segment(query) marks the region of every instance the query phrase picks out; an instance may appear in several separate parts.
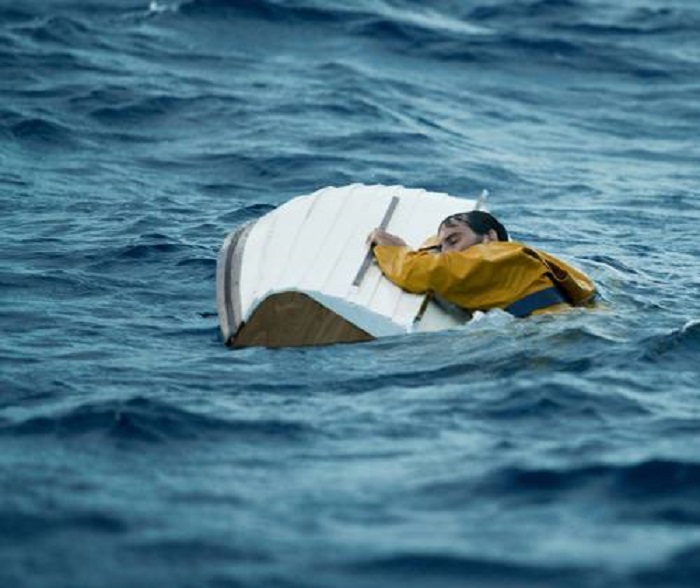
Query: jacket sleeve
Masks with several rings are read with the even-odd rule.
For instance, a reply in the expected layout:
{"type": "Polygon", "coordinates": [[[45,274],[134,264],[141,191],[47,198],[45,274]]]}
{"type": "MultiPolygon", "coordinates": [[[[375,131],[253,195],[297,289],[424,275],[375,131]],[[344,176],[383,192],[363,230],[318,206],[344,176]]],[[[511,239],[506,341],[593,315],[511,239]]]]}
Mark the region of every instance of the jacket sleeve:
{"type": "Polygon", "coordinates": [[[448,266],[442,256],[423,250],[413,251],[406,247],[386,246],[375,246],[374,251],[375,257],[384,275],[396,285],[410,292],[421,294],[429,290],[438,291],[440,285],[447,286],[449,281],[448,266]]]}
{"type": "Polygon", "coordinates": [[[480,309],[506,306],[531,291],[552,285],[546,277],[546,268],[539,260],[524,254],[522,245],[511,243],[493,243],[488,245],[476,245],[466,250],[436,254],[426,251],[413,251],[405,247],[376,246],[373,252],[384,275],[396,285],[410,292],[417,293],[432,291],[463,308],[480,309]]]}

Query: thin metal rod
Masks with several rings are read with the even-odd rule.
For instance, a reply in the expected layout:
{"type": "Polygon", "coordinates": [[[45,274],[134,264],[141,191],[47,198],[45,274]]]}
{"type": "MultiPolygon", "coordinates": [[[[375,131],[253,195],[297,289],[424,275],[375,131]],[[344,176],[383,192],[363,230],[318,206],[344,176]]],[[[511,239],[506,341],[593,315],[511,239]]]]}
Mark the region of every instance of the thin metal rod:
{"type": "MultiPolygon", "coordinates": [[[[363,279],[370,265],[373,258],[373,254],[371,248],[367,253],[359,269],[355,278],[352,283],[353,286],[359,286],[363,279]]],[[[399,197],[394,196],[390,203],[378,228],[385,231],[399,202],[399,197]]]]}
{"type": "Polygon", "coordinates": [[[478,198],[474,208],[474,210],[481,210],[483,209],[487,199],[489,195],[489,191],[487,189],[483,189],[479,197],[478,198]]]}

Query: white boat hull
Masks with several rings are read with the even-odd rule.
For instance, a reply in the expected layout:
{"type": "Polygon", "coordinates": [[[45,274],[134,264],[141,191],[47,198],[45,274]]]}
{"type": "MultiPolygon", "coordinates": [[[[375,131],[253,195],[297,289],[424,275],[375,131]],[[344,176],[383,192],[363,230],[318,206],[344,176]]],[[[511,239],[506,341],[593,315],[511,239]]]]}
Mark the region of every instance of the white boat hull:
{"type": "Polygon", "coordinates": [[[341,188],[330,187],[291,200],[268,214],[233,231],[224,241],[217,263],[217,303],[221,332],[227,344],[235,346],[263,345],[271,347],[324,344],[368,340],[378,337],[449,328],[463,323],[468,317],[425,296],[407,293],[389,282],[367,256],[366,238],[372,229],[387,221],[387,230],[401,236],[411,247],[419,247],[436,229],[440,221],[447,215],[474,209],[477,201],[398,186],[370,186],[357,184],[341,188]]]}

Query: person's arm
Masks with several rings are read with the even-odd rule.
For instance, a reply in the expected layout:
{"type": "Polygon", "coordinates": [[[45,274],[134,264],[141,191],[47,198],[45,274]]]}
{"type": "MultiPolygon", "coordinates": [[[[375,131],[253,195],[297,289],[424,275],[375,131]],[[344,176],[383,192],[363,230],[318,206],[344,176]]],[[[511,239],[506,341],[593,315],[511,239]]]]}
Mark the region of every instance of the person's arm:
{"type": "Polygon", "coordinates": [[[477,257],[466,252],[455,252],[436,254],[426,250],[414,251],[405,246],[377,245],[374,249],[374,255],[384,275],[397,286],[414,293],[423,293],[427,291],[432,291],[444,295],[449,295],[456,290],[464,290],[468,284],[471,276],[478,264],[477,257]]]}
{"type": "Polygon", "coordinates": [[[434,289],[431,283],[434,279],[435,271],[439,271],[435,263],[430,263],[426,256],[435,257],[435,255],[424,250],[414,251],[410,250],[403,239],[380,228],[375,228],[367,238],[367,243],[371,248],[380,267],[385,276],[398,286],[410,292],[419,293],[434,289]],[[385,249],[389,250],[381,253],[385,249]]]}
{"type": "Polygon", "coordinates": [[[542,289],[552,284],[546,277],[546,268],[539,260],[523,254],[522,244],[507,242],[498,242],[474,246],[462,251],[453,251],[436,254],[426,251],[413,251],[404,246],[385,246],[377,245],[374,249],[374,255],[384,275],[397,286],[412,293],[434,292],[453,303],[470,310],[499,307],[503,308],[536,288],[542,289]]]}
{"type": "Polygon", "coordinates": [[[380,228],[376,228],[371,232],[367,238],[367,244],[372,248],[378,245],[387,246],[406,246],[406,242],[396,235],[390,233],[380,228]]]}

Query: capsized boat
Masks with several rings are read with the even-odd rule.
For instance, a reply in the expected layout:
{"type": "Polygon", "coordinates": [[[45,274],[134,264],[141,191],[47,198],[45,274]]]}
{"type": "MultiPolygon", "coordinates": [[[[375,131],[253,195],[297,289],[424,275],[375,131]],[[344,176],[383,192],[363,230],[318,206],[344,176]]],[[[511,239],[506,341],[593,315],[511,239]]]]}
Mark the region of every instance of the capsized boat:
{"type": "Polygon", "coordinates": [[[291,200],[265,215],[233,230],[225,239],[217,260],[217,303],[220,328],[226,345],[236,347],[259,346],[275,347],[321,345],[334,343],[366,341],[379,337],[452,328],[471,318],[468,314],[429,295],[418,295],[405,292],[386,279],[373,261],[365,237],[378,226],[400,236],[412,247],[417,248],[436,230],[440,221],[448,215],[479,208],[480,200],[458,198],[446,194],[395,186],[354,184],[343,187],[328,187],[291,200]]]}

